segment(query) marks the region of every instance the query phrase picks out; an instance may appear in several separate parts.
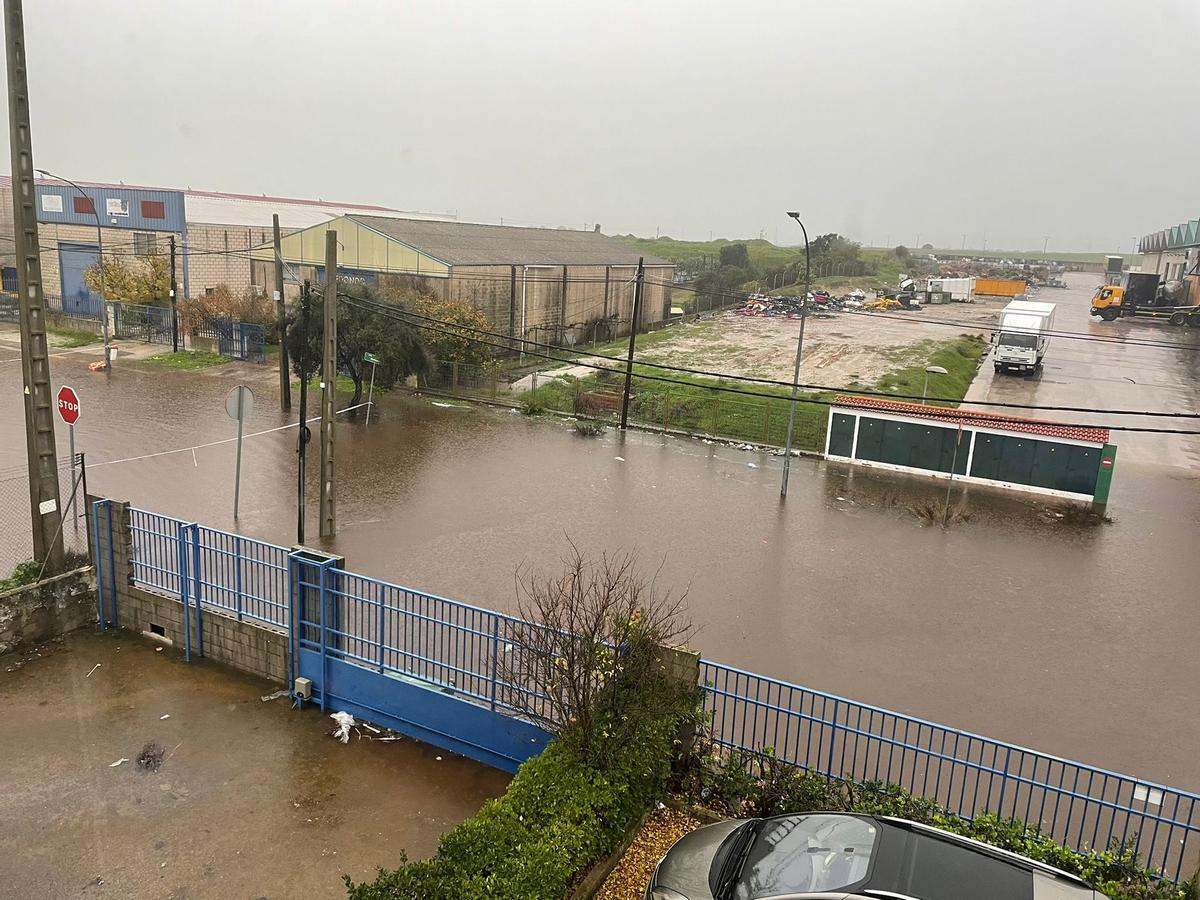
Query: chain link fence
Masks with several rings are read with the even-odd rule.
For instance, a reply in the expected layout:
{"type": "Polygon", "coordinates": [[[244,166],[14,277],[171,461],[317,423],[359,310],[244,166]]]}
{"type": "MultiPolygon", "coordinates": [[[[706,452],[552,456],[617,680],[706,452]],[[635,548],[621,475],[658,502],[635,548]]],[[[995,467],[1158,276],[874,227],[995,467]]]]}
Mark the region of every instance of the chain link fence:
{"type": "MultiPolygon", "coordinates": [[[[0,544],[0,578],[7,578],[18,565],[34,558],[28,471],[24,466],[0,470],[0,527],[4,537],[0,544]]],[[[86,513],[86,480],[84,454],[76,454],[74,461],[70,456],[59,459],[58,472],[61,503],[64,514],[62,520],[62,538],[68,566],[74,562],[81,564],[87,559],[89,546],[86,513]]]]}
{"type": "MultiPolygon", "coordinates": [[[[721,439],[780,447],[785,445],[791,393],[784,389],[714,379],[686,378],[667,372],[653,374],[642,371],[633,377],[628,420],[636,425],[721,439]]],[[[523,408],[528,413],[556,412],[604,422],[619,422],[624,386],[624,372],[595,370],[579,375],[518,374],[475,366],[446,364],[423,376],[421,388],[462,398],[505,403],[523,408]]],[[[833,395],[801,391],[798,396],[792,445],[796,450],[824,452],[828,405],[833,395]]]]}

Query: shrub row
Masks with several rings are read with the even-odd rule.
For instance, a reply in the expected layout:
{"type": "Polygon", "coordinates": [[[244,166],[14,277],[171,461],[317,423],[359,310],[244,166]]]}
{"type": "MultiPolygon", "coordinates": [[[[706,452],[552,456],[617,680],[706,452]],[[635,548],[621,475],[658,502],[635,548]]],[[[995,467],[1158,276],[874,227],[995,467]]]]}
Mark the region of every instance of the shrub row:
{"type": "Polygon", "coordinates": [[[380,869],[375,881],[357,884],[345,878],[351,900],[475,900],[479,898],[527,898],[531,900],[562,900],[578,874],[593,862],[613,852],[628,830],[663,793],[670,769],[673,724],[663,723],[641,740],[625,746],[612,767],[603,772],[582,762],[566,745],[556,740],[540,755],[523,763],[504,796],[486,803],[477,816],[444,835],[434,858],[410,863],[403,856],[399,867],[392,870],[380,869]]]}
{"type": "Polygon", "coordinates": [[[735,752],[727,756],[711,753],[693,758],[677,787],[686,799],[718,812],[736,816],[763,817],[811,811],[842,811],[893,816],[932,825],[1048,864],[1078,876],[1116,900],[1200,900],[1196,877],[1182,884],[1157,879],[1138,860],[1135,834],[1105,850],[1078,851],[1065,847],[1025,822],[981,812],[968,821],[940,804],[893,784],[830,779],[782,762],[768,749],[761,755],[735,752]]]}

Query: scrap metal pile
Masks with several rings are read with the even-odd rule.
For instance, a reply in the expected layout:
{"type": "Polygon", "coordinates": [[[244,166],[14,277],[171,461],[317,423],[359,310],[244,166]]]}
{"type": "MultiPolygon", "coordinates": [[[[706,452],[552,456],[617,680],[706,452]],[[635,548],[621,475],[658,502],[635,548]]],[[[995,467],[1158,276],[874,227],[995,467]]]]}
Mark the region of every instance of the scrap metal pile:
{"type": "Polygon", "coordinates": [[[733,311],[738,315],[756,317],[770,317],[799,318],[805,306],[809,307],[811,315],[826,312],[857,311],[868,307],[873,301],[868,301],[866,293],[859,288],[841,297],[834,297],[828,291],[820,290],[809,292],[807,302],[800,296],[771,296],[760,294],[752,294],[741,309],[733,311]]]}

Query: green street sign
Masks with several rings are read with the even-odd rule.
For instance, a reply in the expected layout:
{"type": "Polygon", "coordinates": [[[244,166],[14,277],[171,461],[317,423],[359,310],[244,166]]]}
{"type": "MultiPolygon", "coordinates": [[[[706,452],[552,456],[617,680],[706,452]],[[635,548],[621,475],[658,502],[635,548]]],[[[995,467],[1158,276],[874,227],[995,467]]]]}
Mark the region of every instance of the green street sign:
{"type": "Polygon", "coordinates": [[[374,365],[380,364],[380,360],[373,353],[366,352],[363,356],[363,362],[374,365]]]}

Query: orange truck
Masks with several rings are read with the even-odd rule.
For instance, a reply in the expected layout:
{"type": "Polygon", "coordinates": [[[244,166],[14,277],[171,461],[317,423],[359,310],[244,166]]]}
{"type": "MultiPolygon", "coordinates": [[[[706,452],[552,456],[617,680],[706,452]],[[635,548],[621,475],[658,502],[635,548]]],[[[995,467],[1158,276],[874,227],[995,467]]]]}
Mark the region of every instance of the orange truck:
{"type": "Polygon", "coordinates": [[[1026,293],[1026,281],[1021,280],[977,278],[975,289],[976,295],[1008,297],[1016,297],[1026,293]]]}

